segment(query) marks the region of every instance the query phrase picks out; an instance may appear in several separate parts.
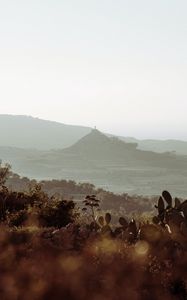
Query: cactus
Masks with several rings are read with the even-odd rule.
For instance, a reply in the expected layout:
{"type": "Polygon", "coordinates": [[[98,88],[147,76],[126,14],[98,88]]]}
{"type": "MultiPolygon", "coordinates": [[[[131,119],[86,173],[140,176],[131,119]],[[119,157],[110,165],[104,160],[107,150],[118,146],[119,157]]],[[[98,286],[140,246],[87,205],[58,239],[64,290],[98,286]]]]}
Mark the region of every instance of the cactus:
{"type": "Polygon", "coordinates": [[[101,216],[98,218],[98,222],[100,227],[100,232],[105,235],[110,235],[112,234],[112,230],[109,224],[110,224],[112,218],[110,213],[106,213],[105,215],[105,219],[103,216],[101,216]]]}
{"type": "Polygon", "coordinates": [[[175,198],[175,207],[174,205],[175,209],[179,209],[181,204],[180,200],[177,198],[175,198]]]}
{"type": "Polygon", "coordinates": [[[159,215],[163,214],[165,210],[165,207],[164,202],[162,197],[160,197],[158,201],[158,209],[159,215]]]}
{"type": "Polygon", "coordinates": [[[124,217],[120,217],[119,220],[119,224],[123,227],[121,228],[126,229],[128,227],[128,223],[124,217]]]}
{"type": "Polygon", "coordinates": [[[110,213],[106,213],[105,216],[105,221],[107,225],[111,222],[111,214],[110,213]]]}
{"type": "Polygon", "coordinates": [[[128,232],[128,242],[131,243],[135,242],[136,239],[138,234],[138,229],[136,223],[134,219],[132,219],[129,223],[127,230],[128,232]]]}
{"type": "Polygon", "coordinates": [[[124,237],[120,235],[125,233],[123,232],[127,232],[126,231],[128,227],[128,223],[127,221],[124,217],[120,217],[119,220],[119,222],[120,226],[115,229],[114,235],[117,237],[117,236],[121,236],[122,238],[124,237]]]}
{"type": "Polygon", "coordinates": [[[182,211],[185,218],[187,221],[187,200],[185,200],[180,206],[181,211],[182,211]]]}
{"type": "Polygon", "coordinates": [[[161,222],[165,221],[164,220],[165,208],[164,202],[162,197],[160,197],[158,201],[158,205],[156,206],[155,204],[155,208],[159,209],[158,210],[158,217],[161,222]]]}
{"type": "Polygon", "coordinates": [[[137,227],[136,223],[134,219],[133,218],[130,222],[128,228],[130,233],[131,232],[135,237],[137,234],[137,227]]]}
{"type": "Polygon", "coordinates": [[[168,204],[167,208],[171,208],[172,206],[172,199],[171,195],[168,191],[164,191],[163,190],[162,195],[164,199],[167,203],[168,204]]]}
{"type": "Polygon", "coordinates": [[[181,203],[179,199],[175,197],[175,204],[173,208],[172,203],[172,198],[171,194],[167,191],[163,191],[162,193],[162,197],[159,198],[157,207],[155,206],[158,210],[158,217],[154,217],[153,219],[153,223],[158,224],[158,219],[159,219],[161,223],[165,228],[166,224],[170,227],[172,232],[173,231],[180,230],[180,226],[185,220],[184,216],[183,218],[181,211],[187,218],[187,201],[186,204],[181,203]],[[167,205],[165,208],[164,200],[166,201],[167,205]]]}
{"type": "Polygon", "coordinates": [[[98,218],[98,222],[101,227],[105,226],[104,225],[104,220],[103,216],[101,216],[98,218]]]}

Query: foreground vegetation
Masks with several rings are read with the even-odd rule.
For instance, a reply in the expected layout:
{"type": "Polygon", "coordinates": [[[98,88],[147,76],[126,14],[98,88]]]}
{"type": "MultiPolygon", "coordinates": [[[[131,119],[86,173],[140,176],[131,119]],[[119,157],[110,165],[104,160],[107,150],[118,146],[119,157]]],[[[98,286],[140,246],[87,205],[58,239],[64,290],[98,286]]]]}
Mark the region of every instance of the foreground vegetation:
{"type": "Polygon", "coordinates": [[[118,300],[122,299],[137,300],[187,299],[186,285],[187,281],[187,202],[177,198],[173,199],[168,191],[164,191],[156,204],[154,217],[150,215],[140,219],[131,219],[130,214],[124,215],[123,209],[115,216],[109,210],[101,209],[103,204],[98,195],[91,194],[85,197],[84,202],[78,205],[72,200],[64,200],[61,195],[52,196],[42,190],[42,186],[35,183],[29,191],[14,191],[6,187],[6,181],[10,173],[9,166],[0,167],[0,218],[1,222],[0,229],[0,299],[7,299],[85,299],[102,300],[107,299],[118,300]]]}

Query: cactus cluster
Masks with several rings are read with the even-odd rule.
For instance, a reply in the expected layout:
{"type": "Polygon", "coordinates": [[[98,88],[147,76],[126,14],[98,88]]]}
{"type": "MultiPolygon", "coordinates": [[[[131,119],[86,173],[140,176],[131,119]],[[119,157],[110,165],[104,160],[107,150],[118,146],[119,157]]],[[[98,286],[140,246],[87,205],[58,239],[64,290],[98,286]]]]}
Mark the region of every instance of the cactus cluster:
{"type": "Polygon", "coordinates": [[[131,244],[135,243],[139,240],[144,240],[154,246],[156,244],[160,242],[164,243],[170,240],[171,236],[175,239],[175,235],[179,236],[179,240],[182,235],[183,237],[187,236],[187,200],[182,202],[181,200],[177,198],[173,199],[171,195],[168,191],[163,191],[161,196],[159,197],[157,205],[155,205],[158,211],[158,215],[154,216],[151,224],[148,220],[146,223],[137,223],[133,218],[129,221],[124,217],[121,216],[118,221],[118,225],[114,228],[114,225],[111,225],[112,216],[108,211],[103,217],[102,215],[97,218],[95,208],[99,207],[100,202],[95,195],[87,196],[84,201],[84,205],[87,206],[82,210],[85,210],[89,206],[91,214],[93,220],[89,226],[89,230],[108,237],[121,239],[131,244]]]}
{"type": "Polygon", "coordinates": [[[158,215],[154,217],[153,216],[153,221],[155,224],[159,224],[164,227],[168,225],[171,231],[172,232],[179,231],[183,232],[187,226],[187,200],[181,202],[181,200],[177,198],[173,199],[171,195],[168,191],[163,191],[161,196],[158,201],[158,204],[154,206],[156,207],[158,211],[158,215]]]}
{"type": "Polygon", "coordinates": [[[129,223],[124,217],[120,217],[118,221],[120,226],[117,226],[114,231],[112,229],[110,225],[112,218],[111,214],[106,212],[105,217],[101,216],[98,219],[99,231],[102,235],[106,235],[110,236],[114,238],[117,237],[127,241],[131,243],[136,241],[138,234],[138,228],[136,224],[136,222],[133,218],[129,223]]]}
{"type": "Polygon", "coordinates": [[[122,239],[128,241],[126,242],[132,243],[136,241],[137,240],[138,232],[138,228],[135,220],[133,219],[131,219],[129,223],[124,217],[120,217],[119,220],[119,222],[120,226],[115,229],[114,235],[117,237],[122,238],[122,239]]]}
{"type": "Polygon", "coordinates": [[[110,213],[106,213],[105,216],[106,217],[100,216],[98,219],[98,221],[100,229],[99,229],[101,233],[101,234],[106,235],[112,235],[112,230],[109,224],[110,224],[112,218],[110,213]]]}

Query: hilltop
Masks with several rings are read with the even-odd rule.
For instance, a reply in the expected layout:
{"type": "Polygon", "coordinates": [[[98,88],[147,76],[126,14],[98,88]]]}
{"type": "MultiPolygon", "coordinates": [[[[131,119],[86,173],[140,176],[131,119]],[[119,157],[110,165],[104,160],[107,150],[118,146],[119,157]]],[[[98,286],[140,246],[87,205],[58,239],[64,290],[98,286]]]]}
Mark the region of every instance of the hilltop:
{"type": "Polygon", "coordinates": [[[105,135],[98,130],[94,128],[91,132],[82,138],[76,143],[70,147],[66,149],[63,150],[62,153],[69,153],[79,155],[81,155],[89,159],[89,158],[93,160],[94,159],[105,160],[106,158],[113,159],[119,158],[121,156],[123,157],[125,153],[130,155],[130,153],[136,149],[137,145],[138,144],[124,142],[119,139],[115,137],[109,137],[105,135]]]}

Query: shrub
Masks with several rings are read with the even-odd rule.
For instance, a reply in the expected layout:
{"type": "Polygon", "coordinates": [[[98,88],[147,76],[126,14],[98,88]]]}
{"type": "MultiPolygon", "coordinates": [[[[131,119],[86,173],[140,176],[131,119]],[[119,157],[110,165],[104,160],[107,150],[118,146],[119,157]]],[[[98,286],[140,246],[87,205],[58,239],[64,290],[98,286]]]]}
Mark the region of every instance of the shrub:
{"type": "Polygon", "coordinates": [[[61,228],[74,221],[74,213],[75,203],[72,201],[68,201],[60,199],[52,199],[51,201],[44,203],[40,209],[38,211],[38,216],[39,222],[41,226],[61,228]]]}
{"type": "Polygon", "coordinates": [[[28,218],[28,214],[26,209],[22,210],[21,210],[17,212],[12,213],[7,215],[7,221],[9,225],[10,226],[14,226],[18,227],[24,225],[24,224],[28,218]]]}

